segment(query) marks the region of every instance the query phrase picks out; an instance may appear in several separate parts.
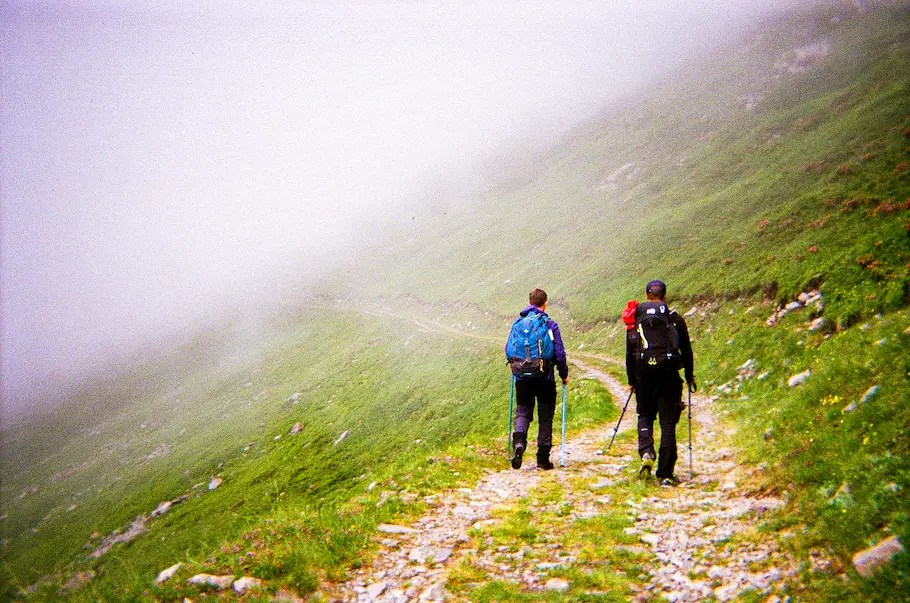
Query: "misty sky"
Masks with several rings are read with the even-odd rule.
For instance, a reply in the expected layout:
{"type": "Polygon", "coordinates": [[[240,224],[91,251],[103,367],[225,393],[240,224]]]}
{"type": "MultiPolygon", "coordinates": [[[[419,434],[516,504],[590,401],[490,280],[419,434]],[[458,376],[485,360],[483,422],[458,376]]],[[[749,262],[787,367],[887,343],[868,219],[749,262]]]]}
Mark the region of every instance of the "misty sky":
{"type": "Polygon", "coordinates": [[[617,98],[658,77],[765,9],[762,1],[654,0],[638,2],[365,2],[349,3],[244,1],[52,2],[5,0],[0,4],[2,97],[0,108],[0,192],[2,228],[2,382],[5,400],[39,394],[57,379],[72,378],[113,352],[136,347],[152,335],[175,331],[234,302],[250,290],[267,299],[265,281],[285,265],[313,271],[340,246],[363,238],[378,215],[394,215],[425,182],[465,171],[504,143],[547,140],[617,98]]]}

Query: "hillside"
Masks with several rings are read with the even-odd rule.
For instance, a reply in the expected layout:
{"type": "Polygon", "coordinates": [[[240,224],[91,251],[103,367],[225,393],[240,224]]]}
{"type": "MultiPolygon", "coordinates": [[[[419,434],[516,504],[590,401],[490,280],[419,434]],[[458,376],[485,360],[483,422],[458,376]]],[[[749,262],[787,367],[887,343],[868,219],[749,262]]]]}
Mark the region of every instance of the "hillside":
{"type": "MultiPolygon", "coordinates": [[[[893,534],[910,543],[910,447],[908,278],[910,265],[910,5],[902,3],[860,14],[845,4],[782,16],[653,90],[605,110],[544,152],[511,156],[497,181],[472,198],[434,200],[388,233],[388,240],[316,287],[298,306],[282,308],[267,343],[238,355],[226,353],[241,333],[213,332],[71,393],[60,407],[2,434],[2,598],[36,600],[179,600],[209,595],[209,587],[154,583],[159,571],[181,561],[182,571],[247,574],[269,582],[268,600],[280,590],[319,601],[367,564],[376,549],[375,526],[421,517],[428,497],[472,488],[488,473],[501,470],[509,383],[497,342],[532,286],[544,285],[573,355],[622,380],[621,370],[609,360],[623,354],[619,312],[650,278],[662,277],[693,332],[698,383],[747,472],[750,492],[787,502],[758,527],[756,538],[781,538],[798,567],[778,590],[799,600],[899,600],[906,587],[907,553],[869,579],[851,569],[851,555],[893,534]],[[816,574],[811,561],[819,550],[836,562],[816,574]],[[798,386],[787,381],[808,370],[798,386]]],[[[603,381],[589,376],[571,382],[570,435],[612,425],[619,412],[603,381]]],[[[644,589],[654,556],[597,551],[622,564],[622,588],[644,589]]],[[[529,593],[475,584],[484,577],[464,571],[455,582],[484,600],[537,600],[529,593]]],[[[611,505],[643,505],[656,496],[624,467],[611,505]]],[[[584,523],[588,538],[629,545],[619,534],[633,522],[613,507],[608,521],[584,523]]],[[[516,554],[522,540],[540,544],[517,524],[529,514],[521,502],[509,530],[486,535],[516,554]]],[[[705,467],[698,487],[714,497],[723,475],[705,467]]],[[[547,600],[624,600],[570,590],[547,600]]],[[[765,600],[754,588],[738,600],[765,600]]],[[[712,433],[696,425],[696,439],[712,433]]],[[[629,463],[616,451],[610,462],[629,463]]],[[[719,543],[735,551],[736,539],[719,543]]]]}

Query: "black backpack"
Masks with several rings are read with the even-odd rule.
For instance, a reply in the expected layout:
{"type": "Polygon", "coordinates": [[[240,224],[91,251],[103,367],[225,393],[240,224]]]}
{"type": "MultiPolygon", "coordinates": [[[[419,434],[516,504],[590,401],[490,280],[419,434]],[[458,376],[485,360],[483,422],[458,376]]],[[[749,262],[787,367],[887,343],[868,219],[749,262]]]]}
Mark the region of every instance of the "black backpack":
{"type": "Polygon", "coordinates": [[[638,304],[635,313],[635,331],[637,339],[636,360],[638,373],[645,377],[657,377],[677,374],[681,366],[681,358],[679,350],[679,336],[665,302],[648,301],[638,304]]]}

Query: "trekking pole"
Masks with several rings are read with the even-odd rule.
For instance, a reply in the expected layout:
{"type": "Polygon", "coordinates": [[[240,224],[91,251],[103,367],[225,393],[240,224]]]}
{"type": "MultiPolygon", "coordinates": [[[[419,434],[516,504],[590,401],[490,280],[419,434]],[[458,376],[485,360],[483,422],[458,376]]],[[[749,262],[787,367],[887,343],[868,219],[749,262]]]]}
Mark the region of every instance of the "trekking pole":
{"type": "Polygon", "coordinates": [[[566,463],[565,458],[566,425],[567,393],[567,389],[564,383],[562,389],[563,396],[562,399],[562,426],[561,449],[561,466],[565,467],[566,463]]]}
{"type": "Polygon", "coordinates": [[[620,424],[623,418],[626,411],[628,405],[634,392],[634,387],[630,392],[622,410],[621,415],[614,429],[612,438],[607,450],[609,451],[615,439],[620,424]]]}
{"type": "Polygon", "coordinates": [[[692,449],[692,404],[691,399],[692,389],[690,384],[687,384],[688,394],[688,400],[689,444],[690,468],[690,479],[694,479],[694,475],[692,449]]]}
{"type": "Polygon", "coordinates": [[[509,421],[507,431],[507,456],[510,456],[511,452],[512,442],[511,440],[512,434],[513,406],[515,383],[515,378],[513,374],[510,380],[511,384],[510,389],[509,414],[509,421]]]}

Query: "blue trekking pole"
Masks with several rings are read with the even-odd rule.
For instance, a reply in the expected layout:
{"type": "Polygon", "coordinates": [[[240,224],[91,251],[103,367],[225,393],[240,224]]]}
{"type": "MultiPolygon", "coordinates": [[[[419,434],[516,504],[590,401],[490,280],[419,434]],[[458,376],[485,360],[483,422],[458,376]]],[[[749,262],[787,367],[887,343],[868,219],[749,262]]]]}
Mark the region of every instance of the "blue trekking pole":
{"type": "Polygon", "coordinates": [[[507,432],[507,456],[509,456],[511,452],[512,442],[511,438],[512,432],[513,408],[515,381],[514,375],[512,375],[510,381],[511,381],[509,411],[509,422],[507,432]]]}
{"type": "Polygon", "coordinates": [[[562,426],[561,449],[561,466],[565,467],[566,463],[565,458],[566,425],[567,392],[567,389],[564,383],[562,389],[563,396],[562,399],[562,426]]]}

